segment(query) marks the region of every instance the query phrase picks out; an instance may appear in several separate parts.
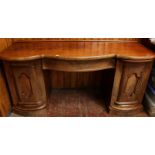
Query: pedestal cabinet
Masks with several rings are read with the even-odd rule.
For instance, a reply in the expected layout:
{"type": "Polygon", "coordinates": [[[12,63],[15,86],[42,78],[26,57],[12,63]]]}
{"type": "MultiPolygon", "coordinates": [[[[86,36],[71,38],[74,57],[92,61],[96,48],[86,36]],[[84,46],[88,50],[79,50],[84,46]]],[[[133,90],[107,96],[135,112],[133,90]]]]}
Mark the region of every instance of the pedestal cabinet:
{"type": "MultiPolygon", "coordinates": [[[[33,42],[21,43],[14,43],[11,47],[0,53],[0,58],[3,62],[3,66],[5,71],[13,103],[14,112],[22,115],[29,116],[34,112],[44,109],[49,106],[49,93],[45,79],[47,79],[45,72],[52,70],[56,71],[71,72],[83,72],[98,71],[110,69],[115,70],[113,85],[110,102],[106,103],[107,107],[108,115],[113,116],[133,116],[143,111],[142,101],[154,59],[155,55],[153,52],[147,49],[139,43],[131,42],[133,43],[107,42],[102,41],[98,42],[78,41],[76,42],[54,41],[52,42],[41,42],[37,43],[33,42]]],[[[88,114],[81,114],[81,116],[88,116],[89,108],[93,105],[91,110],[98,109],[97,111],[102,111],[102,106],[104,106],[104,102],[100,105],[98,99],[95,97],[91,97],[87,94],[84,98],[89,100],[90,104],[88,103],[86,108],[86,101],[79,99],[79,96],[76,100],[77,95],[71,97],[69,92],[66,100],[65,96],[61,99],[63,95],[54,100],[53,96],[50,104],[53,105],[51,109],[52,110],[63,111],[68,106],[68,102],[73,102],[68,109],[73,110],[78,109],[80,114],[84,112],[88,114]],[[61,110],[57,99],[59,98],[59,102],[64,102],[64,107],[61,106],[61,110]],[[78,99],[80,103],[78,106],[74,106],[78,99]],[[85,109],[81,110],[83,106],[85,109]]],[[[82,94],[81,97],[85,95],[82,94]]]]}
{"type": "Polygon", "coordinates": [[[139,111],[143,109],[142,102],[143,96],[145,91],[152,66],[153,61],[151,60],[118,60],[116,66],[116,72],[114,82],[112,95],[110,109],[111,112],[116,114],[123,111],[127,114],[129,111],[130,115],[133,111],[134,114],[136,110],[137,114],[139,111]]]}
{"type": "Polygon", "coordinates": [[[21,114],[24,112],[29,111],[33,111],[41,109],[46,107],[46,94],[44,82],[43,72],[41,66],[41,60],[35,60],[37,61],[19,62],[8,62],[10,63],[4,62],[4,67],[6,71],[7,78],[9,85],[13,101],[14,105],[14,111],[21,114]]]}

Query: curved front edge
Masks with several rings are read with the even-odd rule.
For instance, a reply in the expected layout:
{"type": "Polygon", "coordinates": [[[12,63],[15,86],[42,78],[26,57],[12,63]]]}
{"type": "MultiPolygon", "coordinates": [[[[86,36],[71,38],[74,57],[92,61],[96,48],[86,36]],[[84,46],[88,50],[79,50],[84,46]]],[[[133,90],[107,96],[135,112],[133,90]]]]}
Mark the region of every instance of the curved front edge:
{"type": "Polygon", "coordinates": [[[143,111],[143,108],[142,103],[143,97],[147,84],[153,62],[153,59],[142,60],[138,59],[132,59],[134,60],[128,59],[118,59],[117,61],[114,81],[111,99],[109,110],[110,110],[110,114],[116,116],[133,116],[142,111],[143,111]]]}
{"type": "Polygon", "coordinates": [[[38,111],[40,111],[46,107],[46,102],[47,104],[46,98],[46,94],[44,80],[43,73],[41,65],[41,60],[35,60],[37,61],[33,61],[13,62],[9,62],[5,61],[4,64],[6,75],[8,83],[12,97],[13,103],[13,109],[15,113],[25,116],[33,116],[33,113],[35,113],[38,111]]]}

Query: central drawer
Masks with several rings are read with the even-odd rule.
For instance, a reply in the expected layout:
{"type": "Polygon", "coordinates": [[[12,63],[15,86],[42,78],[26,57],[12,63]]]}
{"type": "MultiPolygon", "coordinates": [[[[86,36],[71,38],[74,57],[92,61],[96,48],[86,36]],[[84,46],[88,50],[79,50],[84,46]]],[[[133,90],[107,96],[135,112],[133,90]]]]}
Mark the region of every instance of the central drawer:
{"type": "Polygon", "coordinates": [[[115,59],[110,58],[87,60],[68,60],[56,59],[50,58],[46,58],[42,60],[43,69],[48,70],[64,71],[73,72],[78,72],[95,71],[107,69],[115,68],[115,59]]]}

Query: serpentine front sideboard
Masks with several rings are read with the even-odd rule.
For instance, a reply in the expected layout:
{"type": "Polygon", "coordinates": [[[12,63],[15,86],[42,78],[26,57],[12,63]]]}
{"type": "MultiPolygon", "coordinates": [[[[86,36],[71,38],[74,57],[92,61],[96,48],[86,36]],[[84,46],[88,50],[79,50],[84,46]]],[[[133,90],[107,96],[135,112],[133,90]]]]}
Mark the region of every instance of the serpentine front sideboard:
{"type": "Polygon", "coordinates": [[[45,83],[45,77],[44,70],[51,70],[69,72],[89,72],[102,70],[109,69],[115,69],[115,73],[111,95],[110,101],[106,104],[108,108],[108,114],[116,116],[130,116],[142,111],[143,107],[142,103],[143,97],[154,59],[155,55],[152,51],[148,49],[139,43],[135,42],[115,42],[93,41],[54,41],[50,42],[19,42],[12,45],[7,49],[0,53],[0,59],[2,60],[13,104],[13,108],[14,112],[23,115],[28,116],[32,113],[40,110],[45,109],[48,104],[48,92],[47,87],[45,83]]]}

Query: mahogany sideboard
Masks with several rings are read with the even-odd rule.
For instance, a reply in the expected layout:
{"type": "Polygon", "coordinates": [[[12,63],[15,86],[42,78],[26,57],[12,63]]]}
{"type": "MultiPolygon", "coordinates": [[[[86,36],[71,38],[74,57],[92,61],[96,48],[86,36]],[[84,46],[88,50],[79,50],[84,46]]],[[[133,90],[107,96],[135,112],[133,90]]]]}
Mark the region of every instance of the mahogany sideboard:
{"type": "Polygon", "coordinates": [[[31,116],[31,113],[38,111],[42,109],[45,109],[48,104],[48,94],[47,87],[45,83],[45,79],[44,70],[51,70],[69,72],[87,72],[103,70],[108,69],[114,69],[115,73],[111,95],[110,103],[107,103],[108,107],[108,113],[115,116],[130,116],[135,114],[143,110],[142,100],[145,91],[152,66],[155,56],[153,52],[145,47],[139,43],[135,42],[121,42],[99,41],[55,41],[51,42],[21,42],[15,43],[5,50],[0,53],[0,59],[3,63],[4,68],[7,81],[12,99],[14,112],[23,115],[27,116],[31,116]]]}

